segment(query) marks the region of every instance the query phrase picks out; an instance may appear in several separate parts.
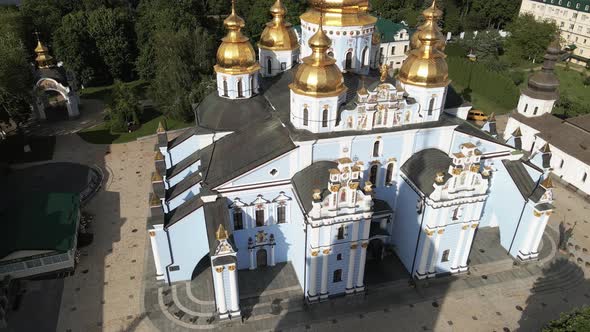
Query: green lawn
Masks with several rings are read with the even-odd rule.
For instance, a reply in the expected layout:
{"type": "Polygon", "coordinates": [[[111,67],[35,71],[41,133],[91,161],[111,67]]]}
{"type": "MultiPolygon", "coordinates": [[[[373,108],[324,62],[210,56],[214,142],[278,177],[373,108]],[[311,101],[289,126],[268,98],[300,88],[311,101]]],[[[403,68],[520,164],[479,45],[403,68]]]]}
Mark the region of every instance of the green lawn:
{"type": "Polygon", "coordinates": [[[560,82],[560,92],[565,95],[569,97],[574,101],[586,105],[590,104],[590,86],[583,86],[584,75],[587,75],[585,71],[583,75],[579,72],[573,69],[565,70],[565,68],[557,67],[556,72],[559,78],[560,82]]]}
{"type": "MultiPolygon", "coordinates": [[[[108,105],[111,101],[111,95],[114,84],[112,85],[96,87],[89,87],[81,90],[79,94],[81,98],[90,99],[98,99],[104,101],[108,105]]],[[[139,99],[144,99],[146,94],[148,83],[142,80],[138,80],[130,82],[124,84],[133,88],[137,94],[139,99]]]]}
{"type": "Polygon", "coordinates": [[[93,144],[114,144],[130,142],[144,136],[155,135],[159,122],[162,121],[168,130],[172,130],[184,128],[194,125],[194,123],[188,123],[168,118],[153,109],[152,111],[145,111],[142,117],[142,122],[145,121],[138,130],[130,133],[111,133],[107,123],[103,123],[93,127],[88,128],[78,132],[79,136],[86,141],[93,144]]]}
{"type": "MultiPolygon", "coordinates": [[[[471,91],[470,96],[471,100],[468,101],[473,105],[473,110],[480,110],[487,114],[495,113],[497,115],[506,114],[512,111],[512,108],[506,108],[491,100],[476,91],[471,91]]],[[[456,83],[452,82],[454,88],[465,100],[465,96],[463,95],[464,87],[456,83]]],[[[516,105],[513,106],[516,108],[516,105]]]]}

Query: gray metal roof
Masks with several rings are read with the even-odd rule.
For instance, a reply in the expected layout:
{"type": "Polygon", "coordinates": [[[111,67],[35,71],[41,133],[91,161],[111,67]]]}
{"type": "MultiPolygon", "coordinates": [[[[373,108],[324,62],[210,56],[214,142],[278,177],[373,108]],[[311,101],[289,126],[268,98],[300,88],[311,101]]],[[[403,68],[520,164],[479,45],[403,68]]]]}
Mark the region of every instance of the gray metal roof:
{"type": "Polygon", "coordinates": [[[532,179],[521,160],[509,161],[511,160],[501,160],[512,179],[521,194],[525,200],[530,200],[537,203],[545,192],[545,189],[543,188],[532,179]]]}
{"type": "Polygon", "coordinates": [[[402,165],[401,170],[406,176],[424,195],[429,196],[434,190],[433,186],[437,172],[443,172],[445,175],[445,181],[449,179],[448,169],[451,164],[452,160],[447,154],[440,150],[436,149],[426,149],[416,153],[411,157],[402,165]]]}
{"type": "Polygon", "coordinates": [[[206,149],[199,150],[196,151],[178,163],[167,170],[166,175],[168,178],[176,176],[178,174],[195,163],[199,160],[200,160],[206,149]]]}
{"type": "Polygon", "coordinates": [[[233,100],[220,97],[216,90],[205,98],[197,108],[197,121],[199,126],[216,131],[233,131],[248,127],[256,123],[269,119],[271,115],[268,109],[269,105],[263,96],[259,95],[246,99],[239,99],[233,100]]]}
{"type": "Polygon", "coordinates": [[[329,178],[329,169],[337,168],[338,164],[332,161],[318,161],[305,168],[294,175],[292,179],[293,185],[302,205],[303,205],[305,212],[310,212],[312,208],[313,192],[314,189],[320,189],[324,193],[327,189],[329,178]]]}
{"type": "Polygon", "coordinates": [[[259,123],[254,123],[242,131],[238,131],[223,137],[214,143],[209,151],[208,156],[202,159],[203,165],[204,182],[208,187],[212,189],[267,162],[284,154],[296,148],[290,137],[287,129],[278,120],[270,120],[259,123]]]}
{"type": "Polygon", "coordinates": [[[182,193],[189,189],[195,185],[201,182],[202,178],[199,172],[194,172],[187,177],[182,180],[174,186],[166,191],[166,202],[176,197],[182,193]]]}
{"type": "Polygon", "coordinates": [[[200,195],[196,195],[188,200],[178,207],[165,215],[164,223],[164,227],[167,228],[171,226],[182,219],[203,206],[203,202],[200,195]]]}
{"type": "Polygon", "coordinates": [[[232,228],[230,226],[228,207],[228,202],[227,198],[219,197],[216,201],[204,204],[204,210],[208,241],[209,242],[210,254],[213,255],[217,247],[218,243],[216,236],[216,232],[219,226],[222,225],[231,237],[227,241],[233,242],[232,228]]]}

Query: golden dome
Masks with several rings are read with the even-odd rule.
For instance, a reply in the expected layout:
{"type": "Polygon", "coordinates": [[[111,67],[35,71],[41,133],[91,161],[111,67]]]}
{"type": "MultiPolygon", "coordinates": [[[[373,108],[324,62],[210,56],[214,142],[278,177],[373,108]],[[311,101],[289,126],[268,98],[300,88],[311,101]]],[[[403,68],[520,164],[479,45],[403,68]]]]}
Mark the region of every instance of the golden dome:
{"type": "Polygon", "coordinates": [[[36,61],[39,68],[49,68],[54,63],[54,59],[49,53],[49,49],[41,42],[39,38],[38,37],[38,42],[36,47],[35,49],[36,57],[35,61],[36,61]]]}
{"type": "Polygon", "coordinates": [[[299,48],[298,38],[290,23],[284,21],[284,17],[287,12],[281,0],[276,0],[275,4],[272,6],[270,11],[274,20],[266,24],[266,27],[262,33],[258,47],[271,50],[294,50],[299,48]]]}
{"type": "Polygon", "coordinates": [[[325,26],[361,26],[373,24],[377,23],[377,18],[371,16],[368,12],[369,5],[367,0],[309,0],[310,5],[308,11],[301,15],[301,20],[315,24],[319,24],[322,14],[324,14],[322,21],[325,26]]]}
{"type": "Polygon", "coordinates": [[[245,26],[245,22],[241,17],[236,14],[235,7],[235,0],[232,0],[232,9],[231,13],[224,21],[224,26],[228,31],[227,35],[223,38],[217,52],[217,63],[214,68],[216,72],[231,74],[242,74],[251,73],[257,71],[260,67],[257,61],[255,52],[248,38],[241,33],[241,29],[245,26]]]}
{"type": "Polygon", "coordinates": [[[423,12],[426,22],[415,32],[420,43],[419,47],[409,52],[408,57],[401,67],[398,79],[403,83],[413,85],[429,87],[438,87],[447,86],[450,82],[448,78],[448,66],[445,60],[446,56],[440,49],[440,31],[437,25],[438,19],[442,13],[436,7],[436,0],[433,0],[432,6],[423,12]]]}
{"type": "Polygon", "coordinates": [[[297,69],[293,82],[288,87],[296,93],[309,96],[318,97],[331,97],[339,95],[347,90],[342,73],[336,64],[336,60],[327,55],[327,51],[331,45],[331,41],[324,31],[320,20],[319,30],[309,39],[309,45],[312,50],[312,54],[304,59],[302,64],[297,69]]]}

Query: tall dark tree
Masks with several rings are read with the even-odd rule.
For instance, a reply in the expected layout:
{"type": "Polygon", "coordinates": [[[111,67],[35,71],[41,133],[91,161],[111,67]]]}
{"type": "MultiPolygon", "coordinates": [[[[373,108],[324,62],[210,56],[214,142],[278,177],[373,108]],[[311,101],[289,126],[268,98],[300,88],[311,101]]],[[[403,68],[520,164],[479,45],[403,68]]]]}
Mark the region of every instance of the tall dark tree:
{"type": "Polygon", "coordinates": [[[536,62],[541,61],[549,43],[558,35],[558,29],[555,23],[547,21],[542,22],[535,20],[534,16],[528,14],[520,16],[506,28],[512,34],[507,38],[505,47],[507,56],[511,62],[516,63],[525,60],[536,62]]]}

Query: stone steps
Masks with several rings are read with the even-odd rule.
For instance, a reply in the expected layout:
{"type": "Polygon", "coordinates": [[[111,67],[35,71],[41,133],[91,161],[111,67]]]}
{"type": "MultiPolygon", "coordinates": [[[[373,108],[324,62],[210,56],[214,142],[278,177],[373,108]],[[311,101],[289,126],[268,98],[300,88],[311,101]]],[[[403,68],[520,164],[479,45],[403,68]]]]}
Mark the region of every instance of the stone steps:
{"type": "Polygon", "coordinates": [[[559,292],[573,288],[578,284],[584,281],[584,272],[577,266],[573,263],[565,259],[559,259],[552,264],[549,268],[544,270],[544,274],[536,281],[531,290],[534,293],[544,293],[559,292]]]}

